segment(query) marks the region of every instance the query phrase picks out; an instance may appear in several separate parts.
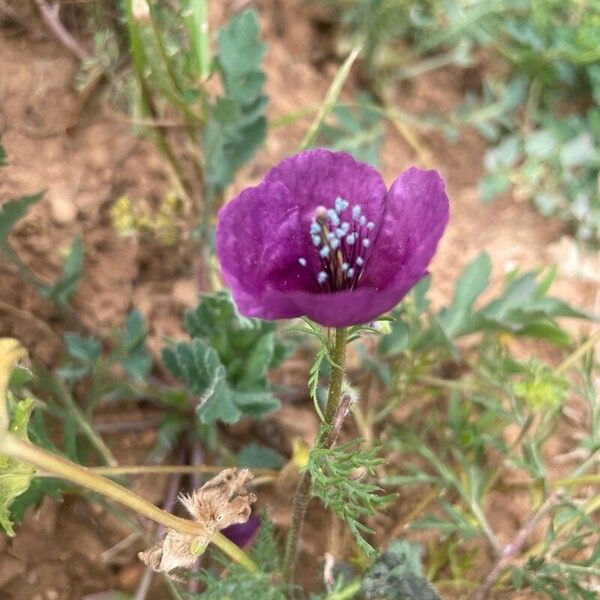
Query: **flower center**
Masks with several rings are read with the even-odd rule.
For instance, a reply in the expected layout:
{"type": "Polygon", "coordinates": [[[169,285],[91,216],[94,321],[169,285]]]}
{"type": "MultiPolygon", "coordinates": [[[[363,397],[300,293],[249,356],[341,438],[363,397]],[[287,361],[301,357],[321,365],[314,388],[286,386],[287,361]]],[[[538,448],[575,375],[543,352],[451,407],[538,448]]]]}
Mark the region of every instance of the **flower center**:
{"type": "MultiPolygon", "coordinates": [[[[369,235],[374,228],[374,223],[370,222],[362,213],[362,207],[357,204],[350,209],[348,201],[339,197],[335,199],[334,208],[318,207],[310,226],[310,232],[314,248],[318,255],[321,268],[316,276],[318,283],[329,292],[354,289],[361,277],[365,263],[365,253],[371,242],[369,235]]],[[[307,267],[307,261],[305,257],[301,257],[297,260],[301,266],[307,267]]]]}

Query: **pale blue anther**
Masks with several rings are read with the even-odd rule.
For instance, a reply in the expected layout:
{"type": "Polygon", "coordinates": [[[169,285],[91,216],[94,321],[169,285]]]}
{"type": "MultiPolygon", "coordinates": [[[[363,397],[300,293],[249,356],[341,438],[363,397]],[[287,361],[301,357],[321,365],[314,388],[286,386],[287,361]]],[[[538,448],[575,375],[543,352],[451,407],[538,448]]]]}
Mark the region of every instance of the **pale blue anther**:
{"type": "Polygon", "coordinates": [[[346,234],[346,232],[340,227],[335,230],[335,235],[338,239],[342,239],[346,234]]]}
{"type": "Polygon", "coordinates": [[[338,196],[335,200],[335,210],[338,214],[343,212],[346,208],[348,208],[349,204],[347,201],[342,198],[338,196]]]}
{"type": "Polygon", "coordinates": [[[320,256],[323,258],[327,257],[329,255],[330,251],[329,247],[328,246],[324,246],[319,252],[320,256]]]}
{"type": "Polygon", "coordinates": [[[336,238],[337,239],[333,239],[330,243],[331,248],[334,250],[336,250],[340,245],[340,241],[336,238]]]}
{"type": "Polygon", "coordinates": [[[324,284],[328,277],[326,272],[322,271],[320,271],[317,276],[317,280],[319,284],[324,284]]]}
{"type": "Polygon", "coordinates": [[[307,265],[307,262],[305,258],[301,257],[298,260],[299,264],[304,267],[307,265]]]}
{"type": "Polygon", "coordinates": [[[345,272],[348,270],[349,266],[350,265],[346,262],[343,262],[341,266],[342,271],[345,272]]]}
{"type": "Polygon", "coordinates": [[[347,222],[342,222],[340,226],[340,228],[344,233],[344,234],[348,232],[350,227],[350,224],[347,222]]]}
{"type": "Polygon", "coordinates": [[[373,230],[375,225],[374,224],[373,222],[368,222],[367,225],[367,229],[369,230],[373,230]]]}
{"type": "Polygon", "coordinates": [[[356,234],[354,233],[350,233],[346,238],[346,240],[347,244],[352,245],[355,243],[356,239],[356,234]]]}
{"type": "Polygon", "coordinates": [[[353,220],[357,221],[360,217],[361,213],[361,206],[357,205],[354,205],[352,211],[352,216],[353,220]]]}
{"type": "Polygon", "coordinates": [[[336,234],[334,232],[330,232],[327,234],[327,238],[330,242],[336,238],[336,234]]]}
{"type": "Polygon", "coordinates": [[[364,239],[362,242],[362,243],[365,248],[369,247],[370,243],[370,240],[368,239],[364,239]]]}
{"type": "Polygon", "coordinates": [[[316,222],[312,222],[310,228],[310,232],[312,235],[316,235],[320,233],[320,227],[316,222]]]}
{"type": "Polygon", "coordinates": [[[352,268],[349,268],[346,272],[346,277],[351,278],[354,276],[355,272],[356,271],[352,268]]]}
{"type": "Polygon", "coordinates": [[[361,226],[365,226],[367,222],[366,218],[363,214],[362,216],[360,216],[359,222],[361,226]]]}
{"type": "Polygon", "coordinates": [[[337,227],[338,226],[340,222],[338,214],[333,209],[329,209],[328,211],[327,209],[327,215],[332,224],[337,227]]]}
{"type": "Polygon", "coordinates": [[[355,262],[358,267],[359,267],[363,266],[364,262],[364,259],[360,256],[356,258],[355,262]]]}
{"type": "Polygon", "coordinates": [[[312,237],[312,241],[313,245],[317,247],[321,244],[321,240],[320,236],[317,236],[313,235],[312,237]]]}

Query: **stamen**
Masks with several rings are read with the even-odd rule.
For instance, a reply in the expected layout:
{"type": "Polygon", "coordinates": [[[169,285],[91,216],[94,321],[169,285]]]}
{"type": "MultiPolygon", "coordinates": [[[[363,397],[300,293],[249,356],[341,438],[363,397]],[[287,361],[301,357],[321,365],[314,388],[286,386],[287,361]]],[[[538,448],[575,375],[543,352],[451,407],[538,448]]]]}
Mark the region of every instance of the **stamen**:
{"type": "MultiPolygon", "coordinates": [[[[341,215],[349,206],[349,202],[338,196],[334,201],[334,209],[320,206],[315,210],[313,220],[310,225],[310,234],[314,245],[319,253],[321,269],[316,276],[318,283],[323,286],[326,291],[333,292],[344,290],[353,290],[357,285],[362,274],[362,268],[365,264],[364,250],[370,246],[369,232],[375,228],[375,224],[367,219],[366,215],[362,214],[362,207],[357,204],[351,208],[352,220],[342,221],[341,215]]],[[[308,266],[307,258],[301,257],[297,261],[304,267],[308,266]]]]}
{"type": "Polygon", "coordinates": [[[298,261],[301,266],[306,267],[307,263],[306,259],[302,257],[300,257],[299,259],[298,257],[298,261]]]}
{"type": "Polygon", "coordinates": [[[347,201],[342,198],[338,196],[335,200],[335,210],[337,213],[341,213],[347,208],[348,208],[349,204],[347,201]]]}
{"type": "Polygon", "coordinates": [[[338,226],[340,222],[338,214],[332,209],[327,210],[327,215],[334,226],[338,226]]]}

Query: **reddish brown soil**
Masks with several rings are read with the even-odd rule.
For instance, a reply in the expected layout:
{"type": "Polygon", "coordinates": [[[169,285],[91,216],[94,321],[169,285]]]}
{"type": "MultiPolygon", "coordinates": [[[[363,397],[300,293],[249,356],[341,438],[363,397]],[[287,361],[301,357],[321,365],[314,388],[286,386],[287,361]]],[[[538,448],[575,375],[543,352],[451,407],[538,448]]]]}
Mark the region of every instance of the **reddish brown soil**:
{"type": "MultiPolygon", "coordinates": [[[[109,207],[122,192],[154,204],[171,186],[164,162],[149,142],[136,138],[128,124],[107,107],[107,98],[93,99],[79,116],[79,97],[73,86],[78,64],[40,22],[34,9],[24,11],[20,22],[5,22],[0,30],[0,134],[11,164],[1,172],[0,200],[45,189],[45,197],[19,225],[11,238],[22,259],[43,279],[52,279],[58,272],[62,252],[76,234],[82,234],[86,249],[85,278],[75,297],[74,306],[87,328],[106,332],[120,323],[131,306],[139,306],[150,324],[152,349],[157,350],[164,335],[179,335],[181,312],[195,301],[193,260],[172,249],[119,237],[110,226],[109,207]]],[[[494,264],[494,290],[500,286],[505,269],[517,264],[526,268],[558,261],[560,273],[555,293],[589,310],[598,307],[598,285],[584,276],[600,272],[600,264],[591,262],[581,274],[580,264],[566,261],[570,248],[568,240],[561,241],[561,224],[541,218],[525,203],[511,197],[488,208],[478,202],[477,187],[484,145],[474,132],[466,132],[458,144],[450,144],[437,133],[418,134],[423,145],[447,181],[452,204],[452,221],[432,267],[434,300],[447,299],[458,271],[483,248],[491,254],[494,264]]],[[[58,503],[47,499],[37,511],[31,510],[13,540],[0,537],[0,598],[19,600],[79,599],[89,594],[112,590],[134,591],[144,568],[136,559],[141,540],[132,540],[119,551],[112,551],[131,531],[105,507],[73,495],[58,503]]],[[[263,30],[269,45],[265,63],[272,120],[302,108],[319,104],[338,65],[333,59],[313,65],[318,41],[301,0],[276,3],[260,2],[263,30]]],[[[53,366],[60,349],[60,334],[73,326],[0,259],[0,335],[20,338],[34,359],[53,366]]],[[[394,101],[404,110],[447,110],[461,101],[466,82],[458,71],[447,69],[398,88],[394,101]]],[[[306,118],[269,132],[267,144],[238,178],[232,192],[258,179],[273,163],[294,150],[311,120],[306,118]]],[[[384,145],[382,170],[388,183],[401,168],[426,164],[391,124],[384,145]]],[[[278,436],[312,438],[316,426],[308,404],[286,407],[275,420],[278,436]]],[[[156,434],[152,432],[104,436],[118,458],[126,464],[142,461],[156,434]]],[[[524,499],[493,498],[492,525],[507,538],[517,529],[529,507],[524,499]]],[[[309,521],[304,551],[312,558],[335,546],[335,529],[320,517],[309,521]]],[[[259,492],[277,524],[285,525],[293,480],[259,492]]],[[[133,485],[153,502],[161,503],[166,481],[137,479],[133,485]]],[[[376,523],[382,541],[395,524],[393,514],[376,523]]],[[[115,421],[138,416],[135,409],[130,413],[103,411],[102,420],[115,421]]],[[[306,363],[290,365],[286,377],[303,381],[306,363]]],[[[165,598],[167,593],[158,579],[150,598],[165,598]]],[[[224,7],[218,6],[214,16],[217,21],[223,18],[224,7]]],[[[556,441],[558,446],[569,446],[569,439],[556,441]]],[[[506,598],[534,598],[514,593],[506,598]]],[[[8,9],[0,1],[0,17],[8,9]]],[[[267,426],[258,433],[269,436],[267,426]]]]}

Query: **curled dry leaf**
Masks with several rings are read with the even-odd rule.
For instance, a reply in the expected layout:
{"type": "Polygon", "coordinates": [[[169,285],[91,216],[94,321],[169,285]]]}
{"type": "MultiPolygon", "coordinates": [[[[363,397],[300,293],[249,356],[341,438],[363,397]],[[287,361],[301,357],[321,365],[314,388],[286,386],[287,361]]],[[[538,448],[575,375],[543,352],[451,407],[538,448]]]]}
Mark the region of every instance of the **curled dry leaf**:
{"type": "Polygon", "coordinates": [[[245,523],[251,515],[251,504],[256,501],[256,495],[247,492],[245,485],[253,476],[249,469],[225,469],[189,496],[181,495],[180,500],[194,520],[205,527],[205,533],[198,535],[183,534],[169,529],[163,538],[150,548],[137,556],[155,571],[164,572],[172,578],[181,581],[183,571],[192,567],[197,559],[204,551],[218,531],[233,524],[245,523]]]}

